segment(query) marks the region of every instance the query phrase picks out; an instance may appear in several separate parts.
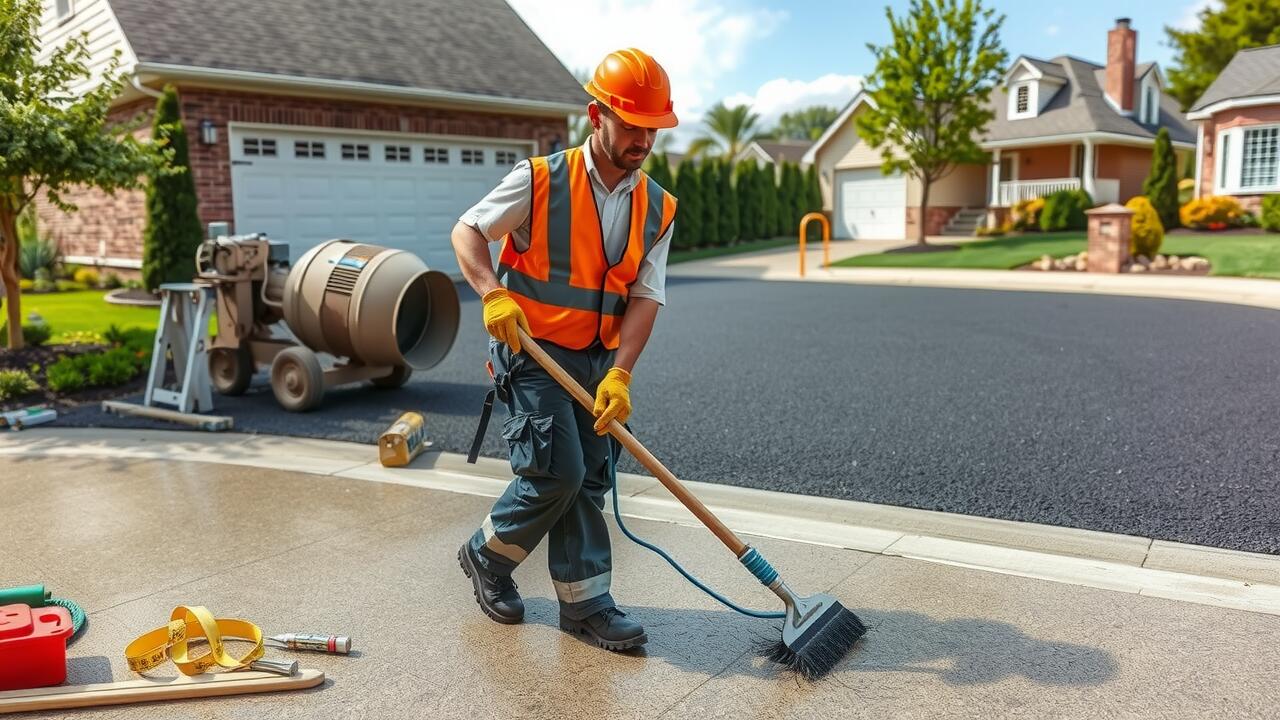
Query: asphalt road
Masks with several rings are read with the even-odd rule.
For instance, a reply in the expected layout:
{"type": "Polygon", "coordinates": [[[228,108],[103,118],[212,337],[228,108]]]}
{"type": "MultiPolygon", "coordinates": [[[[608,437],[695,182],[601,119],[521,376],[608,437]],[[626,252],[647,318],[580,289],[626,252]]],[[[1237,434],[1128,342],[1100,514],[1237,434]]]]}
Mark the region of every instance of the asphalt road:
{"type": "MultiPolygon", "coordinates": [[[[671,278],[668,305],[634,376],[632,428],[657,456],[682,478],[1121,533],[1258,552],[1280,553],[1280,312],[1219,304],[1083,295],[671,278]]],[[[371,443],[405,408],[424,411],[436,447],[463,453],[469,445],[488,378],[483,366],[485,341],[478,301],[463,287],[463,325],[454,351],[441,367],[419,375],[397,392],[353,387],[329,391],[321,409],[300,417],[280,410],[261,372],[246,397],[218,399],[218,412],[233,415],[238,431],[300,435],[371,443]]],[[[68,425],[172,426],[111,417],[86,406],[62,419],[68,425]]],[[[484,444],[484,455],[505,457],[497,412],[484,444]]]]}

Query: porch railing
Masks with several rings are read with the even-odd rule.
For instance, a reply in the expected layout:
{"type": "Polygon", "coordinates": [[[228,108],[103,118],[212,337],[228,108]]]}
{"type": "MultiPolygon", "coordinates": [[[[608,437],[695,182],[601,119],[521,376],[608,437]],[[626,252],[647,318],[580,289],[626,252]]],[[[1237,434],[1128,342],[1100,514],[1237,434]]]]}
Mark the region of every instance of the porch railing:
{"type": "Polygon", "coordinates": [[[1024,181],[1007,181],[999,183],[999,206],[1008,207],[1018,202],[1042,197],[1061,190],[1072,190],[1081,188],[1081,182],[1079,178],[1060,178],[1024,181]]]}

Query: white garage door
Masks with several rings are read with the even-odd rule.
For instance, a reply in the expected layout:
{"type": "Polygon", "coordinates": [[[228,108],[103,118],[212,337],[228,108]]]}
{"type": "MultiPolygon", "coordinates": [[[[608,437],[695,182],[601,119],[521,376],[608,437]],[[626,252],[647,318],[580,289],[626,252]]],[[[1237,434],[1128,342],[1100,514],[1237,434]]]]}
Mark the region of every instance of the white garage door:
{"type": "Polygon", "coordinates": [[[431,267],[453,274],[458,271],[449,235],[459,216],[497,184],[516,162],[529,156],[531,144],[479,138],[474,141],[425,139],[421,136],[344,134],[255,127],[232,127],[230,131],[235,232],[240,233],[264,232],[273,239],[289,242],[293,261],[315,244],[335,237],[412,251],[431,267]]]}
{"type": "Polygon", "coordinates": [[[861,169],[836,171],[835,226],[835,237],[847,239],[903,239],[905,234],[906,180],[900,173],[885,177],[878,168],[861,169]]]}

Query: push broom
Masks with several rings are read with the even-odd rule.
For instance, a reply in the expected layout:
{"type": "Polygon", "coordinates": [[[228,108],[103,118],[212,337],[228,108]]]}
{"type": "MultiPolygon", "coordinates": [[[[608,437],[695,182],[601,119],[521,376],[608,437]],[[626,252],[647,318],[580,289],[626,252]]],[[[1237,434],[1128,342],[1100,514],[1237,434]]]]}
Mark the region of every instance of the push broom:
{"type": "MultiPolygon", "coordinates": [[[[865,627],[856,614],[843,607],[836,598],[827,594],[799,596],[783,582],[777,572],[757,550],[744,542],[726,526],[620,423],[613,419],[607,431],[648,470],[702,523],[720,540],[757,579],[781,599],[785,607],[781,639],[762,650],[765,657],[812,680],[825,675],[843,658],[865,632],[865,627]]],[[[536,360],[578,402],[589,410],[595,405],[592,396],[539,346],[521,327],[518,331],[521,348],[536,360]]],[[[735,609],[741,610],[696,581],[658,548],[640,541],[628,532],[629,537],[660,553],[690,580],[735,609]]]]}

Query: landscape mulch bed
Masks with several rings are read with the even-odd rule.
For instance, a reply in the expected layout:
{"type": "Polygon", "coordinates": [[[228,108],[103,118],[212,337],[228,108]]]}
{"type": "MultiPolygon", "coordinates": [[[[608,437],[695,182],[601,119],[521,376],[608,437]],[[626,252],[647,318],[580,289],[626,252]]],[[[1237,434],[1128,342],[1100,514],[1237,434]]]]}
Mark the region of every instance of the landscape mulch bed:
{"type": "MultiPolygon", "coordinates": [[[[18,350],[0,348],[0,370],[26,370],[41,388],[37,391],[0,402],[0,410],[9,410],[43,404],[62,410],[143,392],[146,386],[147,376],[144,371],[125,384],[107,387],[88,387],[74,393],[58,394],[46,388],[46,369],[61,357],[103,352],[111,348],[106,345],[72,345],[29,346],[18,350]],[[32,371],[32,364],[38,365],[38,370],[32,371]]],[[[166,384],[176,381],[171,367],[166,370],[166,384]]]]}

